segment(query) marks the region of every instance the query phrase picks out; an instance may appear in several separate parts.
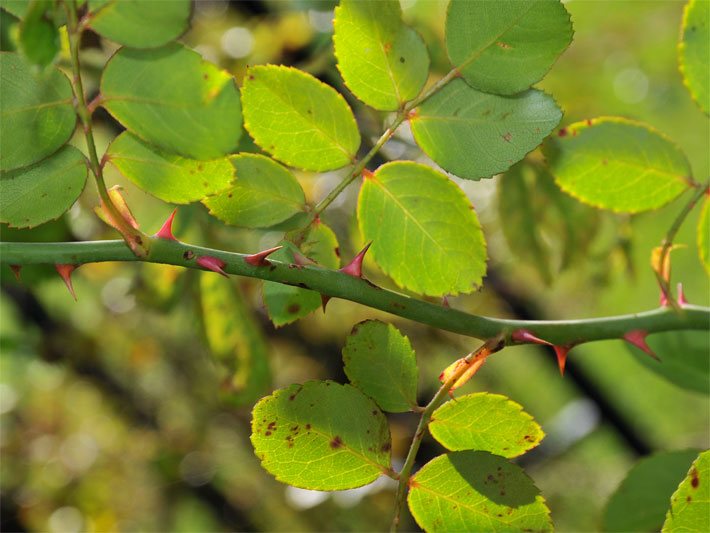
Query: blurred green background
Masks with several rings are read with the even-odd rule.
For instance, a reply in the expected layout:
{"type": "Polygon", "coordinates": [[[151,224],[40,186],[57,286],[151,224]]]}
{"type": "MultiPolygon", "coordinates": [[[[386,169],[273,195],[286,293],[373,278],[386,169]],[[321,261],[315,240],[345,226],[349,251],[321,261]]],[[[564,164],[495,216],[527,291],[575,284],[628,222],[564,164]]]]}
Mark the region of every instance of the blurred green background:
{"type": "MultiPolygon", "coordinates": [[[[21,286],[4,267],[0,300],[0,453],[2,531],[368,531],[388,528],[395,493],[385,479],[365,488],[330,495],[285,487],[262,470],[249,444],[250,401],[240,405],[219,391],[219,369],[204,340],[197,273],[156,265],[93,264],[84,266],[73,276],[79,303],[75,303],[51,268],[24,268],[21,286]]],[[[708,447],[708,396],[673,385],[638,361],[619,340],[582,346],[572,350],[565,379],[560,378],[552,352],[530,347],[515,347],[493,358],[461,393],[484,390],[508,395],[536,417],[548,435],[542,446],[520,461],[547,498],[558,531],[599,531],[605,502],[634,462],[652,451],[708,447]]],[[[708,120],[691,100],[678,74],[676,49],[683,7],[680,1],[571,1],[565,3],[574,20],[575,40],[539,86],[552,94],[565,112],[563,125],[588,117],[619,115],[644,121],[674,139],[687,155],[697,180],[706,180],[710,169],[708,120]]],[[[552,220],[543,236],[550,253],[552,280],[546,284],[535,266],[509,248],[504,233],[506,215],[498,210],[498,178],[476,182],[458,182],[475,204],[490,246],[489,275],[481,292],[451,300],[451,305],[477,314],[541,319],[590,317],[647,310],[658,305],[658,293],[649,262],[651,249],[659,244],[686,196],[658,211],[633,217],[593,212],[588,230],[565,262],[559,221],[552,220]]],[[[366,108],[346,90],[334,64],[331,39],[333,1],[196,1],[192,27],[182,40],[241,80],[247,64],[272,63],[294,65],[340,89],[356,113],[366,145],[382,131],[386,117],[366,108]]],[[[255,324],[249,334],[267,349],[272,378],[260,393],[295,382],[328,378],[344,382],[340,351],[352,326],[367,317],[391,321],[410,337],[420,362],[420,401],[425,402],[435,391],[440,370],[478,344],[470,339],[427,328],[344,301],[332,300],[325,316],[320,311],[293,325],[274,330],[264,311],[258,282],[238,278],[232,282],[250,307],[255,324]]],[[[237,251],[254,251],[275,244],[283,234],[226,228],[197,205],[180,208],[175,229],[180,240],[237,251]]],[[[2,229],[2,239],[47,241],[116,238],[93,214],[97,194],[90,183],[78,203],[63,218],[30,231],[2,229]]],[[[690,302],[709,305],[710,285],[698,259],[695,243],[696,209],[676,239],[687,246],[673,252],[673,280],[683,282],[690,302]]],[[[442,43],[446,1],[402,0],[404,17],[422,33],[431,53],[433,76],[449,69],[442,43]]],[[[120,184],[144,232],[156,231],[172,207],[146,195],[110,168],[109,185],[120,184]]],[[[323,217],[336,232],[345,258],[361,245],[353,219],[355,185],[323,217]]],[[[116,47],[89,33],[84,40],[83,58],[88,91],[95,93],[101,68],[116,47]]],[[[415,415],[390,415],[396,461],[401,462],[416,426],[415,415]]],[[[317,175],[298,174],[310,200],[322,198],[341,178],[344,170],[317,175]]],[[[383,158],[424,159],[405,128],[383,149],[383,158]]],[[[116,134],[119,128],[105,112],[95,114],[101,151],[116,134]]],[[[3,49],[12,48],[13,18],[2,12],[3,49]]],[[[437,444],[426,438],[418,465],[442,452],[437,444]]],[[[391,287],[374,266],[366,263],[366,275],[380,285],[391,287]]],[[[403,530],[417,529],[407,516],[403,530]]],[[[530,200],[546,207],[544,195],[530,200]]],[[[73,143],[84,150],[80,136],[73,143]]]]}

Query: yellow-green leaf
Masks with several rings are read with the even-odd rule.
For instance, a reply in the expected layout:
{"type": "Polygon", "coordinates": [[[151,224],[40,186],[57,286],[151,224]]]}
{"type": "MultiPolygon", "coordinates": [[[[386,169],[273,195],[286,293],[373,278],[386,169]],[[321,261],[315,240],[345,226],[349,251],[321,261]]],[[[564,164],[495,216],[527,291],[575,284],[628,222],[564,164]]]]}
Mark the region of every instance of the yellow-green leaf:
{"type": "Polygon", "coordinates": [[[706,532],[710,526],[710,451],[703,451],[693,463],[687,475],[671,498],[671,504],[662,529],[662,533],[669,533],[681,531],[694,532],[706,532]]]}
{"type": "Polygon", "coordinates": [[[710,55],[710,3],[706,0],[690,0],[686,5],[683,18],[681,39],[679,45],[679,64],[685,85],[698,105],[706,114],[710,114],[710,55]]]}

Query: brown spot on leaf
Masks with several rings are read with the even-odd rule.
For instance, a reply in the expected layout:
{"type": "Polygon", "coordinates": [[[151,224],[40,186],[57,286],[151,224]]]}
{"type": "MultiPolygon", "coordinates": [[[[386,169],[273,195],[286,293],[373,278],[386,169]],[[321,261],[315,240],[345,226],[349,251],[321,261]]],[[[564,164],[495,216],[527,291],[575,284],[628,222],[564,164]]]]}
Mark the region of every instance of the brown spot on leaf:
{"type": "Polygon", "coordinates": [[[689,494],[686,498],[687,503],[688,502],[691,502],[692,500],[692,498],[689,494]]]}
{"type": "Polygon", "coordinates": [[[265,436],[269,436],[273,433],[270,431],[266,431],[265,434],[265,436]]]}
{"type": "Polygon", "coordinates": [[[333,449],[337,449],[343,447],[343,442],[341,438],[341,437],[336,435],[330,442],[330,447],[333,449]]]}
{"type": "Polygon", "coordinates": [[[506,132],[502,137],[505,141],[509,143],[510,142],[512,138],[512,134],[510,132],[506,132]]]}
{"type": "Polygon", "coordinates": [[[502,49],[510,49],[511,47],[510,45],[501,41],[497,41],[499,42],[496,42],[496,45],[502,49]]]}
{"type": "Polygon", "coordinates": [[[691,472],[691,485],[693,489],[697,489],[699,485],[700,481],[698,472],[696,468],[693,468],[691,472]]]}
{"type": "Polygon", "coordinates": [[[565,128],[561,128],[558,133],[558,136],[561,137],[565,137],[568,133],[567,129],[565,128]]]}
{"type": "Polygon", "coordinates": [[[295,314],[299,312],[301,307],[300,306],[299,304],[294,304],[296,303],[289,305],[287,308],[287,312],[291,314],[295,314]]]}
{"type": "Polygon", "coordinates": [[[309,423],[308,422],[305,426],[306,430],[310,430],[311,428],[311,424],[309,423]]]}
{"type": "Polygon", "coordinates": [[[382,445],[380,449],[381,451],[381,452],[385,453],[391,450],[391,444],[392,443],[388,442],[382,445]]]}

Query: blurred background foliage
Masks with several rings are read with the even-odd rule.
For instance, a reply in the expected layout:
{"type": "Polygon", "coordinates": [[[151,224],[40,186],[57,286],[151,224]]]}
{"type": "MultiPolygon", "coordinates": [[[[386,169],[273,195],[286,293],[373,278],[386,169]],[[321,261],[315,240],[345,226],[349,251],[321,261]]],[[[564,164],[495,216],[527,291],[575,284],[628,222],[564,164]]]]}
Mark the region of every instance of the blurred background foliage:
{"type": "MultiPolygon", "coordinates": [[[[352,326],[367,317],[391,321],[410,337],[420,364],[420,402],[434,394],[440,370],[478,344],[473,340],[414,324],[344,301],[332,300],[325,315],[319,311],[292,325],[275,330],[264,313],[259,282],[233,278],[234,301],[205,308],[200,296],[199,273],[166,266],[127,264],[90,264],[82,267],[73,278],[79,301],[73,302],[53,268],[23,268],[21,285],[4,269],[0,302],[0,374],[2,530],[73,531],[382,530],[390,521],[394,487],[384,479],[368,487],[329,495],[285,487],[261,469],[249,443],[250,410],[254,400],[274,388],[309,379],[344,379],[340,351],[352,326]],[[226,311],[224,328],[239,338],[232,356],[206,340],[202,314],[226,311]],[[269,355],[260,371],[238,362],[255,351],[269,355]],[[224,385],[225,366],[238,372],[232,387],[224,385]]],[[[607,499],[637,458],[656,451],[708,447],[708,397],[674,386],[640,363],[619,340],[581,346],[572,351],[565,379],[560,379],[552,352],[532,347],[515,347],[493,358],[461,393],[483,390],[509,395],[540,421],[548,435],[541,447],[520,461],[546,496],[559,531],[597,531],[607,499]]],[[[659,244],[685,197],[658,211],[631,217],[593,211],[555,192],[545,175],[534,170],[541,157],[534,153],[520,170],[529,188],[522,198],[541,222],[537,237],[543,253],[532,253],[520,244],[514,200],[501,194],[503,178],[459,183],[475,204],[489,242],[489,273],[481,292],[449,300],[452,306],[474,313],[536,319],[587,317],[632,312],[657,306],[658,294],[649,261],[651,248],[659,244]]],[[[706,180],[710,169],[708,122],[689,97],[678,74],[676,48],[683,6],[680,1],[630,1],[600,2],[572,0],[565,3],[574,20],[575,40],[539,86],[554,95],[564,112],[563,125],[588,117],[617,114],[649,123],[676,141],[687,154],[697,180],[706,180]]],[[[385,117],[365,107],[347,91],[335,67],[331,41],[333,1],[200,1],[195,3],[192,28],[182,40],[240,80],[248,64],[272,63],[292,65],[309,72],[341,91],[356,113],[367,148],[381,133],[385,117]]],[[[283,233],[247,231],[224,226],[197,204],[180,208],[175,231],[180,240],[237,251],[255,251],[275,244],[283,233]]],[[[92,213],[98,199],[89,185],[77,204],[61,219],[24,232],[1,227],[4,240],[58,241],[116,238],[92,213]]],[[[449,69],[443,44],[444,1],[402,0],[404,18],[421,32],[432,56],[432,71],[441,74],[449,69]]],[[[694,248],[697,212],[692,214],[676,240],[688,246],[673,253],[673,280],[682,281],[690,302],[709,305],[710,287],[694,248]]],[[[157,230],[172,208],[147,195],[109,168],[109,185],[119,184],[145,232],[157,230]]],[[[339,237],[342,257],[349,257],[361,244],[352,216],[357,187],[350,187],[323,217],[339,237]]],[[[95,95],[101,69],[116,47],[88,32],[82,43],[87,90],[95,95]]],[[[401,462],[418,420],[413,414],[391,415],[395,461],[401,462]]],[[[405,126],[384,148],[381,159],[424,159],[405,126]]],[[[298,176],[310,200],[319,199],[341,179],[344,170],[316,175],[302,172],[298,176]]],[[[101,151],[120,129],[103,110],[94,114],[101,151]]],[[[15,47],[16,20],[1,12],[2,50],[15,47]]],[[[419,455],[421,464],[442,451],[428,438],[419,455]]],[[[366,275],[377,284],[392,287],[372,264],[366,264],[366,275]]],[[[256,151],[245,134],[241,150],[256,151]]],[[[78,132],[73,144],[85,149],[78,132]]],[[[410,518],[404,530],[417,528],[410,518]]]]}

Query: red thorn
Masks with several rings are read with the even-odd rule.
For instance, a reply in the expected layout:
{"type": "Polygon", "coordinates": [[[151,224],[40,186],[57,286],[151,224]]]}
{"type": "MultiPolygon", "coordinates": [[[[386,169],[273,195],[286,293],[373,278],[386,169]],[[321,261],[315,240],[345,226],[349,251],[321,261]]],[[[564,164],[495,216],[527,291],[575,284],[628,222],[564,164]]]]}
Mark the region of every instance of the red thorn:
{"type": "Polygon", "coordinates": [[[222,269],[226,266],[225,262],[215,257],[209,256],[201,256],[197,258],[196,263],[200,266],[206,269],[217,273],[225,277],[228,277],[227,273],[222,269]]]}
{"type": "Polygon", "coordinates": [[[253,254],[245,256],[245,261],[249,264],[255,266],[267,266],[271,263],[265,259],[266,257],[284,247],[282,246],[278,246],[253,254]]]}
{"type": "Polygon", "coordinates": [[[643,330],[632,330],[623,335],[623,339],[640,349],[654,359],[660,362],[660,360],[656,354],[651,349],[646,342],[647,332],[643,330]]]}
{"type": "Polygon", "coordinates": [[[367,169],[363,169],[362,174],[363,178],[366,179],[372,179],[374,175],[375,174],[367,169]]]}
{"type": "Polygon", "coordinates": [[[554,345],[553,347],[555,351],[557,358],[558,365],[560,372],[561,376],[564,376],[565,367],[566,363],[567,356],[572,346],[562,346],[554,345]]]}
{"type": "Polygon", "coordinates": [[[76,265],[68,264],[55,264],[55,268],[58,273],[63,280],[67,288],[75,301],[77,301],[77,299],[73,286],[71,278],[71,274],[77,267],[76,265]]]}
{"type": "Polygon", "coordinates": [[[295,252],[294,255],[294,264],[300,267],[308,265],[312,265],[316,263],[315,262],[309,258],[299,253],[295,252]]]}
{"type": "Polygon", "coordinates": [[[682,306],[688,304],[688,302],[685,297],[682,283],[678,283],[677,286],[677,300],[678,304],[682,306]]]}
{"type": "Polygon", "coordinates": [[[524,329],[520,329],[512,332],[511,338],[513,341],[525,343],[532,343],[546,345],[551,346],[552,344],[544,340],[539,338],[534,335],[529,331],[524,329]]]}
{"type": "Polygon", "coordinates": [[[444,296],[442,299],[442,307],[446,308],[450,308],[450,305],[447,296],[444,296]]]}
{"type": "Polygon", "coordinates": [[[154,237],[163,239],[177,241],[173,234],[172,230],[172,226],[175,215],[176,215],[177,209],[175,209],[167,219],[163,225],[160,229],[155,235],[154,237]]]}
{"type": "Polygon", "coordinates": [[[362,278],[362,264],[366,253],[372,244],[372,240],[351,260],[351,262],[347,265],[339,270],[342,272],[353,277],[362,278]]]}
{"type": "Polygon", "coordinates": [[[9,265],[18,283],[21,283],[21,278],[20,273],[22,266],[20,265],[9,265]]]}
{"type": "Polygon", "coordinates": [[[324,314],[326,311],[326,307],[328,302],[329,302],[331,298],[332,297],[321,294],[321,300],[323,312],[324,314]]]}

